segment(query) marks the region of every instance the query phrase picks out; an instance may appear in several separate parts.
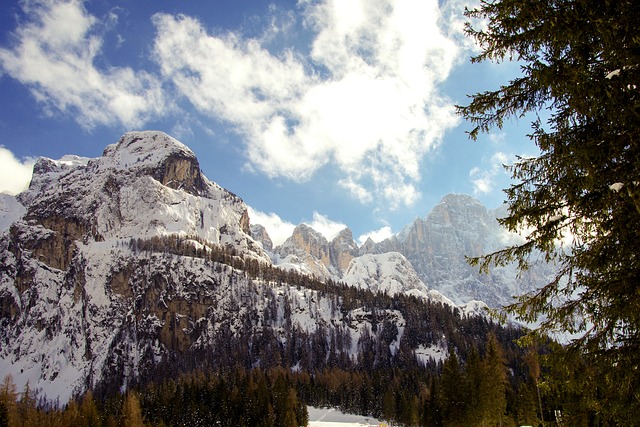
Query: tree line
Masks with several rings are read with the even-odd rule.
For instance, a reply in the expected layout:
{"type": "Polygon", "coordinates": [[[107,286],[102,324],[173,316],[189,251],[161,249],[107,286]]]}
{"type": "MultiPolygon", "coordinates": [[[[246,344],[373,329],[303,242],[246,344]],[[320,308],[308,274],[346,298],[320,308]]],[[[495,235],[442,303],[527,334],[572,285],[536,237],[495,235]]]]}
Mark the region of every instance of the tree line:
{"type": "Polygon", "coordinates": [[[168,377],[135,385],[124,393],[118,391],[98,398],[90,389],[62,407],[38,400],[37,393],[27,385],[22,393],[17,393],[10,377],[5,378],[0,391],[0,426],[34,426],[39,425],[62,426],[179,426],[297,426],[306,425],[308,418],[305,406],[338,407],[347,412],[373,416],[398,425],[415,426],[453,426],[474,425],[497,426],[538,425],[544,415],[539,412],[534,377],[535,365],[512,352],[505,351],[494,334],[489,333],[484,351],[473,348],[464,361],[453,349],[446,360],[432,369],[426,366],[415,366],[410,368],[392,367],[347,370],[337,367],[326,367],[320,370],[307,371],[279,366],[267,369],[241,367],[200,367],[172,378],[168,377]]]}

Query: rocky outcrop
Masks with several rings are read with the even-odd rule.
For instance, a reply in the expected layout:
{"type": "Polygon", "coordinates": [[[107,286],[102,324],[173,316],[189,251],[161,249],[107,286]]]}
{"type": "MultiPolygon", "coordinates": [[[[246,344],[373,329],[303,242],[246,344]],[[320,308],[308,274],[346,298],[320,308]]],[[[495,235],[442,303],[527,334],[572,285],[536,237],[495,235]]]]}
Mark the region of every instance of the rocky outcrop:
{"type": "Polygon", "coordinates": [[[340,278],[347,269],[352,259],[358,255],[358,247],[353,238],[352,232],[349,228],[345,228],[330,242],[321,234],[306,224],[300,224],[294,230],[291,237],[274,250],[279,258],[275,260],[277,264],[289,265],[293,263],[298,262],[318,277],[327,278],[340,278]]]}
{"type": "Polygon", "coordinates": [[[287,269],[291,268],[316,277],[323,280],[331,278],[336,272],[331,263],[329,243],[325,237],[306,224],[299,224],[294,230],[291,236],[281,245],[274,249],[275,255],[275,263],[287,269]]]}
{"type": "Polygon", "coordinates": [[[509,235],[498,223],[496,217],[503,213],[503,209],[489,211],[477,200],[467,195],[451,194],[444,197],[425,218],[418,218],[395,236],[375,244],[364,245],[360,253],[379,254],[394,251],[400,252],[408,259],[420,278],[430,289],[439,291],[457,304],[463,304],[473,300],[485,301],[490,307],[498,307],[512,302],[514,296],[536,288],[544,282],[544,277],[551,274],[553,267],[545,264],[536,265],[529,271],[518,277],[514,266],[495,268],[488,274],[480,274],[476,268],[468,265],[467,258],[492,252],[504,248],[510,239],[519,239],[514,235],[509,235]]]}
{"type": "Polygon", "coordinates": [[[261,243],[264,249],[270,252],[273,250],[273,243],[265,227],[259,224],[251,224],[251,235],[253,239],[261,243]]]}
{"type": "Polygon", "coordinates": [[[205,180],[202,175],[197,158],[191,150],[171,137],[161,132],[147,131],[145,132],[130,132],[122,136],[116,144],[108,146],[103,153],[103,158],[113,158],[116,166],[122,169],[136,170],[138,174],[150,175],[164,186],[178,190],[182,190],[196,196],[203,195],[206,191],[205,180]]]}
{"type": "Polygon", "coordinates": [[[349,228],[345,228],[330,242],[330,252],[332,265],[338,269],[342,273],[346,272],[347,268],[349,267],[350,263],[358,254],[358,247],[353,238],[352,232],[349,228]]]}

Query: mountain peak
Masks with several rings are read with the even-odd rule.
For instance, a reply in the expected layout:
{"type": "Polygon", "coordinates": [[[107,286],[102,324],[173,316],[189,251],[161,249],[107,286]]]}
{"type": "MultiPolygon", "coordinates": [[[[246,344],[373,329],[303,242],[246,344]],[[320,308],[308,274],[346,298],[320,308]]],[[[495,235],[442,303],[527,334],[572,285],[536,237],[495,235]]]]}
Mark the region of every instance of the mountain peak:
{"type": "Polygon", "coordinates": [[[111,157],[131,163],[149,162],[153,158],[148,154],[152,154],[157,158],[163,157],[167,154],[182,153],[184,156],[195,157],[194,153],[185,145],[174,138],[161,131],[132,131],[124,134],[116,143],[108,145],[103,152],[103,157],[111,157]],[[127,154],[131,156],[140,157],[140,159],[126,158],[127,154]]]}
{"type": "Polygon", "coordinates": [[[103,153],[106,166],[118,170],[125,170],[140,171],[144,174],[151,175],[154,179],[171,188],[184,190],[193,195],[201,195],[205,186],[201,174],[199,164],[195,155],[187,146],[161,131],[126,132],[117,143],[107,146],[103,153]]]}
{"type": "Polygon", "coordinates": [[[353,234],[352,230],[348,227],[346,227],[340,231],[332,240],[332,242],[345,241],[352,242],[353,240],[353,234]]]}
{"type": "Polygon", "coordinates": [[[346,271],[352,259],[358,256],[358,247],[353,238],[353,234],[350,228],[346,227],[338,233],[338,235],[331,241],[331,254],[332,264],[341,272],[346,271]]]}
{"type": "Polygon", "coordinates": [[[469,195],[465,194],[454,193],[450,193],[441,198],[440,204],[443,204],[451,206],[464,205],[483,205],[480,201],[469,195]]]}

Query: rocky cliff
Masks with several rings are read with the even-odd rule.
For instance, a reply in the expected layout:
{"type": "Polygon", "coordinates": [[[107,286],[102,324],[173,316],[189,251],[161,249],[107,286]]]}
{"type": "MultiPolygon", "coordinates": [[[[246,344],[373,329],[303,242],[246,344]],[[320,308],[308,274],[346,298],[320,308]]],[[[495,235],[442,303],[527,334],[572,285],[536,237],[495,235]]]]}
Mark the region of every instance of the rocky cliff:
{"type": "Polygon", "coordinates": [[[370,250],[375,253],[385,252],[393,249],[403,254],[412,264],[421,280],[431,289],[437,290],[458,304],[462,304],[475,300],[483,301],[493,308],[513,302],[513,297],[539,287],[553,271],[553,267],[545,264],[538,264],[521,277],[517,276],[515,266],[510,266],[492,269],[489,274],[480,274],[476,268],[469,265],[466,258],[486,254],[503,248],[521,238],[509,233],[498,224],[497,217],[505,214],[502,208],[492,211],[486,209],[480,202],[469,196],[452,194],[444,197],[425,218],[418,218],[397,235],[373,246],[370,250]]]}
{"type": "Polygon", "coordinates": [[[109,371],[118,367],[122,378],[135,378],[144,368],[138,362],[159,359],[173,351],[182,351],[194,344],[191,331],[214,302],[215,289],[228,281],[229,274],[212,271],[205,260],[214,251],[225,251],[268,264],[269,257],[250,236],[247,209],[241,199],[208,180],[201,172],[194,154],[178,141],[160,132],[131,132],[106,148],[101,157],[92,159],[70,156],[57,160],[38,158],[29,189],[14,199],[3,198],[3,205],[8,206],[0,241],[0,324],[3,342],[0,351],[0,372],[13,372],[18,383],[28,381],[50,396],[58,389],[65,390],[59,397],[68,398],[72,392],[94,385],[109,371]],[[166,252],[200,254],[200,258],[165,256],[166,252]]]}
{"type": "Polygon", "coordinates": [[[330,242],[321,234],[306,224],[300,224],[294,230],[292,234],[283,244],[274,249],[275,256],[274,260],[276,264],[289,269],[295,269],[322,279],[340,278],[347,269],[352,259],[358,255],[358,247],[353,238],[352,232],[349,228],[345,228],[330,242]]]}

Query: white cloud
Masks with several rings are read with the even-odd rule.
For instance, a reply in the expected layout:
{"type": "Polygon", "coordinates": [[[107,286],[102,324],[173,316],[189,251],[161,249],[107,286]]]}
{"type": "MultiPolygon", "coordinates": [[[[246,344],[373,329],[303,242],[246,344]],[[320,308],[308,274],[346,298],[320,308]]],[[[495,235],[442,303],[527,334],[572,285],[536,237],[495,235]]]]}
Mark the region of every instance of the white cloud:
{"type": "Polygon", "coordinates": [[[504,166],[513,162],[513,156],[510,156],[502,152],[496,152],[490,159],[486,168],[475,167],[468,173],[473,186],[475,195],[483,194],[487,194],[493,191],[496,183],[496,180],[500,174],[507,175],[504,166]]]}
{"type": "Polygon", "coordinates": [[[21,161],[16,158],[13,153],[0,145],[0,193],[6,193],[15,195],[27,189],[31,180],[33,170],[34,160],[30,158],[21,161]]]}
{"type": "Polygon", "coordinates": [[[248,39],[237,33],[211,35],[197,19],[180,15],[157,14],[152,18],[157,30],[154,50],[162,75],[200,111],[231,123],[245,138],[249,169],[300,181],[308,179],[323,166],[330,163],[338,167],[343,175],[338,184],[363,203],[377,201],[393,208],[414,203],[419,197],[420,163],[423,156],[439,144],[445,131],[459,123],[452,104],[438,91],[437,85],[447,78],[453,66],[463,56],[454,39],[461,38],[458,18],[449,10],[443,16],[436,0],[365,0],[343,1],[328,0],[320,2],[300,2],[305,26],[313,32],[309,53],[285,50],[275,54],[267,50],[262,39],[248,39]]]}
{"type": "Polygon", "coordinates": [[[340,231],[344,230],[347,226],[343,223],[334,221],[330,219],[326,216],[318,213],[319,212],[313,212],[313,219],[311,222],[305,221],[303,222],[324,236],[327,240],[331,241],[338,235],[340,231]]]}
{"type": "Polygon", "coordinates": [[[365,243],[368,238],[377,243],[393,236],[393,233],[390,226],[384,226],[377,230],[371,231],[362,235],[358,237],[358,244],[361,245],[365,243]]]}
{"type": "Polygon", "coordinates": [[[284,243],[285,240],[292,235],[295,225],[284,220],[274,213],[265,213],[249,207],[248,209],[250,220],[252,224],[261,224],[266,230],[273,243],[274,247],[284,243]]]}
{"type": "Polygon", "coordinates": [[[489,141],[491,142],[495,145],[499,145],[504,143],[506,139],[506,135],[503,131],[498,133],[490,133],[488,136],[489,141]]]}
{"type": "Polygon", "coordinates": [[[151,118],[163,114],[166,104],[160,83],[156,76],[143,71],[135,71],[127,67],[110,67],[100,70],[94,63],[101,52],[102,40],[97,31],[98,20],[88,13],[81,0],[34,0],[21,3],[28,20],[20,24],[13,35],[16,42],[11,49],[0,48],[0,66],[4,72],[29,87],[35,99],[44,104],[47,111],[52,114],[57,111],[74,115],[79,124],[88,130],[100,124],[115,124],[129,127],[141,125],[151,118]]]}
{"type": "Polygon", "coordinates": [[[364,187],[352,179],[348,178],[346,179],[338,180],[338,185],[344,188],[349,191],[350,195],[362,203],[367,203],[371,202],[373,198],[371,193],[364,187]]]}
{"type": "MultiPolygon", "coordinates": [[[[309,180],[319,169],[328,164],[338,168],[337,184],[362,203],[375,203],[393,209],[410,205],[420,198],[421,160],[441,142],[445,132],[459,123],[452,104],[437,87],[464,57],[463,50],[469,48],[462,31],[462,8],[457,8],[461,0],[350,0],[299,1],[296,13],[270,7],[266,27],[251,38],[239,33],[210,32],[197,19],[181,15],[157,14],[151,19],[156,28],[153,53],[161,77],[146,71],[107,65],[102,50],[105,32],[115,32],[118,18],[114,8],[102,23],[85,9],[82,0],[30,0],[22,3],[27,18],[13,33],[13,46],[0,49],[0,70],[25,84],[50,115],[60,112],[74,116],[86,130],[102,124],[137,127],[174,109],[164,91],[181,94],[201,113],[228,122],[243,138],[248,170],[299,181],[309,180]],[[307,52],[271,47],[301,43],[279,43],[301,25],[312,34],[307,52]]],[[[190,134],[189,122],[181,120],[174,129],[184,135],[190,134]]]]}

